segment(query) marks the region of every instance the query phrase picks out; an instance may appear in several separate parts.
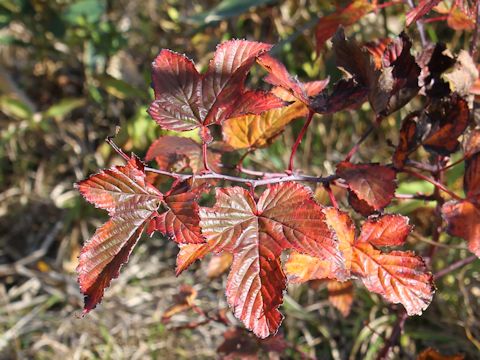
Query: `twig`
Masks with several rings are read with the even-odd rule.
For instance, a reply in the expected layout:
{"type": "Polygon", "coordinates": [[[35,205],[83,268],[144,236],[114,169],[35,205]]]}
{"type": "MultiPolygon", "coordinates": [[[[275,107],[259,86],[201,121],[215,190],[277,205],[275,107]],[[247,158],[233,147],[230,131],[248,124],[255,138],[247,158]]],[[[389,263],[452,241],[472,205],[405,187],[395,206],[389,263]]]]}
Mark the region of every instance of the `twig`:
{"type": "Polygon", "coordinates": [[[471,255],[471,256],[453,263],[450,265],[434,274],[434,280],[437,280],[442,277],[466,265],[478,259],[479,258],[475,255],[471,255]]]}
{"type": "Polygon", "coordinates": [[[293,167],[294,157],[298,147],[300,144],[313,118],[314,112],[311,110],[309,110],[308,116],[293,146],[290,157],[289,162],[288,170],[293,172],[293,167]]]}
{"type": "Polygon", "coordinates": [[[438,182],[437,181],[417,172],[410,169],[404,168],[402,171],[418,178],[426,181],[431,183],[437,188],[443,191],[449,195],[453,198],[457,200],[463,200],[462,198],[447,188],[442,184],[438,182]]]}
{"type": "Polygon", "coordinates": [[[130,161],[130,157],[125,154],[115,143],[112,136],[108,136],[105,141],[113,148],[115,152],[119,155],[126,161],[130,161]]]}
{"type": "Polygon", "coordinates": [[[352,157],[358,150],[360,146],[372,132],[374,130],[375,126],[373,125],[371,125],[366,131],[352,148],[347,155],[344,160],[345,161],[350,161],[350,160],[352,157]]]}
{"type": "Polygon", "coordinates": [[[211,170],[209,167],[208,163],[207,154],[207,148],[208,144],[205,142],[203,142],[202,145],[202,153],[204,169],[206,172],[210,172],[211,170]]]}
{"type": "Polygon", "coordinates": [[[338,209],[338,204],[336,200],[335,196],[331,188],[329,183],[328,183],[323,184],[323,185],[329,196],[331,203],[334,208],[338,209]]]}
{"type": "MultiPolygon", "coordinates": [[[[423,48],[424,47],[428,44],[428,39],[427,41],[425,29],[422,20],[418,20],[417,22],[416,20],[416,25],[419,32],[420,37],[423,48]]],[[[407,0],[407,3],[412,9],[415,8],[415,3],[414,5],[413,0],[407,0]]]]}

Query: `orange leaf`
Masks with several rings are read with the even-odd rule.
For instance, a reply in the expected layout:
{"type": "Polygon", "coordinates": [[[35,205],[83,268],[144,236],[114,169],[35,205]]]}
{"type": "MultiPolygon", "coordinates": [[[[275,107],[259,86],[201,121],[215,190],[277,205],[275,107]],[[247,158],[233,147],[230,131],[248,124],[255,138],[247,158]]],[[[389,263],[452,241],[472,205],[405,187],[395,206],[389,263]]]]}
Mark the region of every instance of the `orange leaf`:
{"type": "Polygon", "coordinates": [[[305,105],[298,101],[291,105],[281,108],[267,111],[260,115],[248,115],[230,119],[223,124],[223,135],[226,142],[235,149],[250,149],[261,148],[269,145],[273,139],[283,131],[286,125],[295,119],[307,116],[308,110],[305,105]]]}
{"type": "Polygon", "coordinates": [[[231,266],[233,258],[231,254],[227,252],[224,252],[220,254],[214,254],[210,260],[207,269],[206,273],[209,278],[214,278],[218,277],[226,271],[231,266]]]}
{"type": "Polygon", "coordinates": [[[328,297],[331,304],[345,317],[349,315],[353,301],[353,283],[350,281],[341,282],[337,281],[329,281],[327,284],[328,293],[328,297]]]}
{"type": "Polygon", "coordinates": [[[173,316],[180,313],[188,310],[192,307],[197,296],[197,291],[189,285],[181,285],[179,291],[179,293],[174,296],[174,300],[175,304],[170,307],[166,310],[162,316],[162,321],[165,322],[169,320],[173,316]]]}
{"type": "Polygon", "coordinates": [[[376,246],[396,246],[403,245],[412,228],[409,224],[409,219],[404,216],[396,214],[389,214],[376,218],[370,218],[362,225],[361,234],[357,240],[357,243],[364,243],[368,242],[376,246]]]}

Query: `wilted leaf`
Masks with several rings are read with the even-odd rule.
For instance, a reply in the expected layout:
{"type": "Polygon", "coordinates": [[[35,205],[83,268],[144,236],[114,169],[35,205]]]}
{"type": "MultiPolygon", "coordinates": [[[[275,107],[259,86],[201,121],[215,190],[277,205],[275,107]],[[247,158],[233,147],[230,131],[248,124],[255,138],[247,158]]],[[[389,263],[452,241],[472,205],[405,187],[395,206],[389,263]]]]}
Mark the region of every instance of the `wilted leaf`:
{"type": "Polygon", "coordinates": [[[291,248],[299,252],[315,256],[329,261],[329,270],[341,277],[344,270],[343,260],[337,244],[333,239],[330,231],[324,221],[325,217],[321,207],[315,203],[308,189],[296,183],[284,183],[269,186],[256,203],[247,190],[238,187],[217,189],[217,202],[213,208],[202,208],[201,213],[201,225],[203,234],[212,245],[214,252],[227,251],[233,254],[234,258],[227,285],[227,299],[236,316],[259,337],[264,338],[277,331],[283,316],[277,309],[282,302],[286,281],[279,260],[282,250],[291,248]]]}
{"type": "MultiPolygon", "coordinates": [[[[187,159],[188,166],[191,168],[193,173],[197,173],[203,169],[203,158],[201,145],[189,138],[178,137],[174,136],[162,136],[153,142],[147,152],[145,159],[147,161],[155,160],[161,170],[172,170],[172,167],[183,159],[187,159]]],[[[207,149],[207,153],[208,163],[211,168],[216,171],[220,171],[220,154],[214,153],[207,149]]]]}
{"type": "Polygon", "coordinates": [[[332,114],[344,110],[356,109],[365,102],[369,93],[368,88],[360,84],[355,79],[351,78],[347,80],[343,79],[339,80],[334,86],[330,94],[324,92],[314,97],[311,101],[311,108],[315,110],[317,113],[324,114],[332,114]]]}
{"type": "Polygon", "coordinates": [[[175,294],[174,299],[175,304],[170,307],[166,310],[162,316],[162,322],[166,322],[173,316],[180,313],[184,312],[188,310],[192,307],[197,296],[197,291],[189,285],[181,285],[178,294],[175,294]]]}
{"type": "Polygon", "coordinates": [[[417,64],[421,67],[421,72],[418,81],[418,83],[421,88],[420,93],[427,96],[440,98],[450,94],[450,89],[449,84],[442,79],[442,74],[454,64],[455,60],[450,52],[447,50],[445,45],[441,43],[436,43],[438,44],[428,46],[421,52],[417,58],[417,64]]]}
{"type": "Polygon", "coordinates": [[[79,258],[79,264],[77,268],[78,280],[82,292],[85,296],[84,314],[88,312],[98,304],[103,296],[104,289],[108,287],[112,279],[118,277],[121,266],[128,261],[129,256],[149,220],[158,208],[162,200],[162,194],[154,187],[146,182],[142,164],[137,158],[132,158],[126,165],[113,167],[76,184],[76,186],[87,201],[93,203],[97,207],[107,210],[112,218],[95,232],[94,236],[83,246],[79,258]]]}
{"type": "Polygon", "coordinates": [[[410,153],[416,149],[419,143],[419,140],[417,136],[417,123],[416,119],[419,117],[419,113],[410,113],[403,121],[399,136],[399,141],[394,153],[393,158],[393,163],[396,169],[402,169],[410,153]]]}
{"type": "Polygon", "coordinates": [[[452,96],[448,101],[442,102],[438,105],[435,104],[427,109],[427,115],[426,119],[429,124],[430,131],[422,143],[426,150],[433,151],[442,155],[448,155],[457,150],[459,143],[457,139],[466,129],[470,121],[470,117],[468,103],[463,99],[458,96],[452,96]]]}
{"type": "Polygon", "coordinates": [[[469,94],[471,88],[475,82],[479,77],[479,72],[472,58],[467,51],[461,50],[458,55],[455,63],[453,67],[452,71],[444,74],[443,77],[449,83],[451,91],[459,94],[465,96],[469,94]]]}
{"type": "Polygon", "coordinates": [[[384,54],[387,49],[388,45],[394,40],[391,38],[384,38],[382,39],[378,39],[364,44],[364,46],[370,53],[373,57],[376,69],[381,69],[383,65],[383,60],[384,54]]]}
{"type": "Polygon", "coordinates": [[[380,210],[389,204],[394,195],[396,187],[395,179],[397,173],[392,169],[385,166],[374,164],[354,164],[347,162],[342,162],[337,165],[337,175],[345,180],[348,185],[350,190],[354,192],[357,197],[365,202],[376,210],[380,210]]]}
{"type": "Polygon", "coordinates": [[[457,30],[474,30],[475,26],[476,18],[476,1],[473,1],[471,8],[467,1],[462,1],[461,7],[457,5],[458,1],[454,1],[448,14],[447,23],[452,29],[457,30]]]}
{"type": "Polygon", "coordinates": [[[259,91],[249,91],[244,89],[244,82],[247,75],[256,58],[270,49],[271,45],[243,40],[231,40],[222,44],[218,47],[206,73],[202,75],[198,73],[193,62],[184,56],[168,50],[162,50],[153,63],[153,85],[155,93],[155,99],[149,109],[149,113],[158,124],[164,128],[172,130],[183,131],[198,128],[202,128],[202,136],[203,140],[209,140],[209,134],[205,127],[212,124],[218,124],[229,118],[246,114],[257,114],[270,109],[283,106],[283,102],[272,94],[259,91]]]}
{"type": "Polygon", "coordinates": [[[247,115],[227,120],[223,125],[223,135],[226,142],[235,149],[252,149],[261,148],[269,145],[271,141],[283,131],[286,125],[295,119],[308,116],[308,110],[306,106],[297,100],[295,103],[286,107],[270,110],[265,112],[260,115],[247,115]]]}
{"type": "Polygon", "coordinates": [[[341,282],[337,281],[329,281],[327,284],[329,302],[345,317],[349,315],[353,301],[353,283],[350,281],[341,282]]]}

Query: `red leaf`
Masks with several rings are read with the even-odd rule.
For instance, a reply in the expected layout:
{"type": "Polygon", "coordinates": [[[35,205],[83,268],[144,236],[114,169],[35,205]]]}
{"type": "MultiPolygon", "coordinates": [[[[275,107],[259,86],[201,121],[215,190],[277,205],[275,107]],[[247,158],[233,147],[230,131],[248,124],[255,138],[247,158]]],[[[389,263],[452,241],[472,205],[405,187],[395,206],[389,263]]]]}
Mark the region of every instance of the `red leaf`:
{"type": "Polygon", "coordinates": [[[418,20],[432,10],[436,5],[440,3],[441,0],[420,0],[418,5],[414,8],[409,11],[406,15],[406,25],[407,27],[418,20]]]}
{"type": "Polygon", "coordinates": [[[152,221],[150,232],[156,230],[171,237],[174,241],[180,244],[189,244],[204,243],[205,239],[202,236],[199,224],[200,220],[199,215],[199,207],[197,202],[199,195],[203,188],[202,187],[191,190],[189,184],[181,183],[164,195],[164,201],[168,209],[164,212],[156,216],[152,221]]]}
{"type": "Polygon", "coordinates": [[[92,176],[85,180],[78,182],[75,186],[87,201],[94,204],[97,208],[106,209],[111,217],[139,207],[148,207],[157,204],[162,198],[162,194],[152,185],[146,182],[145,174],[143,165],[135,156],[124,166],[116,166],[92,176]]]}
{"type": "Polygon", "coordinates": [[[112,218],[95,232],[94,236],[84,245],[79,257],[79,264],[77,268],[78,280],[81,290],[85,297],[84,313],[89,312],[100,302],[106,288],[110,285],[111,280],[118,277],[121,266],[126,263],[133,248],[140,237],[145,225],[156,211],[162,200],[162,194],[154,187],[146,182],[142,164],[138,159],[133,158],[124,166],[117,166],[104,171],[76,184],[76,186],[85,198],[99,207],[107,210],[112,218]]]}
{"type": "MultiPolygon", "coordinates": [[[[153,142],[147,152],[145,159],[147,161],[155,160],[157,162],[159,169],[170,171],[174,165],[185,158],[187,159],[189,167],[191,168],[193,173],[197,173],[203,169],[203,158],[201,145],[189,138],[178,137],[174,136],[162,136],[153,142]]],[[[220,159],[221,156],[208,150],[207,155],[209,165],[214,171],[219,171],[220,159]]]]}
{"type": "Polygon", "coordinates": [[[468,242],[468,247],[471,252],[480,257],[480,206],[469,201],[465,200],[460,202],[452,201],[445,203],[442,207],[442,215],[448,224],[447,231],[451,235],[460,237],[464,239],[468,242]]]}
{"type": "Polygon", "coordinates": [[[376,212],[375,208],[370,205],[364,200],[360,200],[356,194],[352,191],[348,189],[348,202],[351,207],[358,213],[365,217],[367,217],[375,213],[376,212]]]}
{"type": "Polygon", "coordinates": [[[410,153],[416,149],[419,142],[417,135],[417,122],[415,121],[419,115],[418,113],[410,113],[403,121],[402,126],[400,130],[399,141],[394,153],[393,158],[393,163],[396,169],[402,169],[410,153]]]}
{"type": "Polygon", "coordinates": [[[395,303],[401,303],[405,308],[408,315],[419,315],[427,308],[432,299],[434,289],[432,280],[433,278],[432,274],[427,272],[424,261],[419,257],[408,251],[393,251],[389,253],[382,253],[378,250],[368,243],[357,243],[354,248],[354,259],[352,270],[360,276],[367,289],[382,295],[389,301],[395,303]]]}
{"type": "Polygon", "coordinates": [[[416,359],[417,360],[464,360],[465,356],[461,354],[457,354],[449,356],[448,355],[444,355],[432,348],[427,348],[420,353],[416,359]]]}
{"type": "Polygon", "coordinates": [[[349,187],[357,196],[360,200],[364,200],[367,204],[376,210],[380,210],[389,204],[394,195],[396,187],[395,179],[397,173],[392,169],[385,166],[374,164],[360,164],[356,165],[348,162],[342,162],[337,165],[337,175],[344,179],[347,183],[349,187]]]}
{"type": "Polygon", "coordinates": [[[464,187],[466,197],[472,201],[480,204],[480,153],[476,153],[476,154],[468,158],[465,162],[464,187]]]}
{"type": "Polygon", "coordinates": [[[279,258],[283,250],[291,248],[303,253],[316,256],[329,262],[329,268],[332,273],[338,273],[340,278],[345,271],[341,254],[325,222],[325,216],[321,208],[312,198],[311,192],[307,188],[295,183],[285,183],[269,186],[256,203],[247,190],[238,187],[217,189],[217,201],[214,207],[201,209],[201,225],[203,233],[215,252],[227,251],[233,254],[234,258],[227,284],[227,299],[236,316],[259,337],[264,338],[276,332],[283,317],[278,309],[282,301],[286,280],[281,267],[279,258]]]}
{"type": "Polygon", "coordinates": [[[457,139],[466,129],[470,121],[468,103],[463,99],[458,96],[452,96],[447,102],[443,102],[438,105],[432,105],[427,111],[427,127],[431,129],[423,142],[423,146],[429,151],[433,151],[442,155],[448,155],[457,150],[459,143],[457,139]]]}
{"type": "Polygon", "coordinates": [[[394,214],[389,214],[376,218],[370,218],[362,225],[361,234],[357,240],[358,243],[369,242],[376,246],[396,246],[403,245],[412,228],[409,224],[409,219],[405,216],[394,214]]]}
{"type": "Polygon", "coordinates": [[[374,10],[374,6],[366,0],[353,0],[347,7],[340,9],[329,15],[320,18],[316,28],[316,42],[317,52],[319,53],[326,41],[334,35],[340,25],[347,26],[354,24],[367,14],[374,10]]]}
{"type": "Polygon", "coordinates": [[[312,96],[319,93],[327,86],[329,79],[308,83],[308,87],[296,78],[291,76],[283,64],[274,58],[267,54],[265,54],[257,59],[258,63],[267,70],[269,74],[265,77],[265,81],[275,86],[278,86],[288,91],[293,97],[307,105],[310,103],[308,96],[312,96]]]}
{"type": "Polygon", "coordinates": [[[162,50],[153,63],[153,85],[155,93],[155,99],[149,109],[149,113],[160,126],[167,129],[181,131],[204,127],[213,124],[218,124],[231,117],[246,114],[257,114],[269,109],[283,106],[284,102],[269,93],[246,91],[243,86],[247,75],[256,58],[270,49],[271,45],[243,40],[230,40],[218,46],[213,59],[210,63],[207,72],[203,75],[198,73],[193,62],[184,56],[168,50],[162,50]]]}

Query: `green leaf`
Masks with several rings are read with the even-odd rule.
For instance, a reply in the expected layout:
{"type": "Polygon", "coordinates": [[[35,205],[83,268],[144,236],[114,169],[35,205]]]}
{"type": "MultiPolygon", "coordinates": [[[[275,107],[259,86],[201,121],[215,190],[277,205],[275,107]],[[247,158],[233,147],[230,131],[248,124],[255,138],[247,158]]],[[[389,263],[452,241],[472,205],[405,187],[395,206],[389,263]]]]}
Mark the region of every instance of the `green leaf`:
{"type": "Polygon", "coordinates": [[[44,117],[50,117],[59,118],[63,119],[63,118],[74,110],[85,105],[87,101],[83,98],[66,98],[61,100],[57,103],[48,108],[43,114],[44,117]]]}
{"type": "Polygon", "coordinates": [[[138,97],[142,98],[144,96],[143,92],[124,81],[107,75],[96,78],[99,82],[101,87],[110,94],[120,99],[124,99],[132,97],[138,97]]]}
{"type": "Polygon", "coordinates": [[[106,8],[106,5],[104,1],[92,0],[80,0],[70,5],[66,10],[64,14],[64,17],[66,21],[72,24],[81,24],[84,20],[88,23],[95,23],[99,21],[106,8]]]}
{"type": "Polygon", "coordinates": [[[251,7],[264,5],[274,3],[276,0],[222,0],[218,5],[211,9],[191,17],[188,20],[195,23],[202,24],[208,23],[215,22],[238,16],[248,11],[251,7]]]}
{"type": "Polygon", "coordinates": [[[6,96],[2,96],[0,99],[0,110],[8,116],[20,119],[21,120],[29,120],[33,116],[33,112],[31,108],[25,103],[18,99],[12,97],[6,96]]]}

